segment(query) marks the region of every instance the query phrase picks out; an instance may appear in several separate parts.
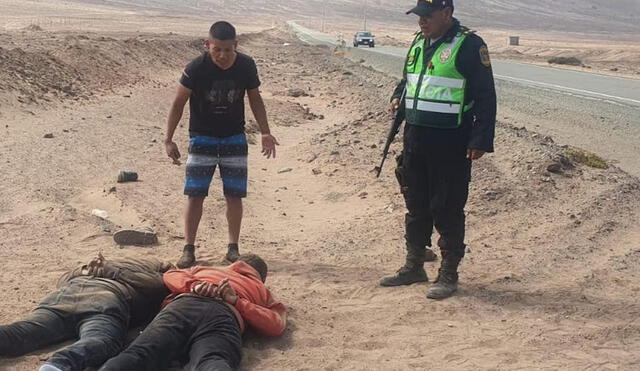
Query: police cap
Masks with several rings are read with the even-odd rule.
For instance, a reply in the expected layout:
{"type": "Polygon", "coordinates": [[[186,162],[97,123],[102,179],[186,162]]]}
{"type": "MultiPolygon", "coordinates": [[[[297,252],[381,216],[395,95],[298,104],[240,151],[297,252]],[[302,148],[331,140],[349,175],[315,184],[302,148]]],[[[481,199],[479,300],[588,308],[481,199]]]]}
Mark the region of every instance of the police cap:
{"type": "Polygon", "coordinates": [[[440,10],[448,7],[453,8],[453,0],[418,0],[416,6],[410,10],[405,13],[409,14],[413,13],[419,16],[427,16],[431,15],[435,11],[440,10]]]}

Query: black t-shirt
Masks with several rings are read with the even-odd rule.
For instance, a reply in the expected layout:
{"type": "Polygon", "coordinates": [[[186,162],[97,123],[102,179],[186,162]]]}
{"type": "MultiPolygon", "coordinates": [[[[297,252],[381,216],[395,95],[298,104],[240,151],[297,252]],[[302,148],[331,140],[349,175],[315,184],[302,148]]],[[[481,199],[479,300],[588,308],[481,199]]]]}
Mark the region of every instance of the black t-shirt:
{"type": "Polygon", "coordinates": [[[200,135],[219,137],[227,137],[243,133],[245,124],[244,100],[245,92],[259,87],[260,83],[256,65],[252,58],[238,52],[235,63],[228,70],[223,70],[214,64],[209,54],[205,52],[187,65],[179,82],[192,91],[190,99],[190,122],[189,129],[191,136],[200,135]]]}

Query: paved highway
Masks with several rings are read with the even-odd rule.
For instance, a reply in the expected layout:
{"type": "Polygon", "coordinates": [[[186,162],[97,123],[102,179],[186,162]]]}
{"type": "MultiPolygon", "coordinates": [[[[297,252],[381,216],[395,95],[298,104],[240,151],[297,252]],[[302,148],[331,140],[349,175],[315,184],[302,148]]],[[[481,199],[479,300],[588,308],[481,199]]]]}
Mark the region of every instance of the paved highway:
{"type": "MultiPolygon", "coordinates": [[[[623,78],[540,66],[509,61],[493,61],[494,76],[498,79],[509,81],[524,85],[559,90],[569,93],[634,105],[640,106],[640,80],[623,78]]],[[[302,40],[314,44],[337,45],[337,40],[332,36],[315,31],[290,22],[290,26],[296,31],[302,40]]],[[[397,58],[403,60],[407,52],[406,48],[387,46],[373,48],[360,47],[360,49],[370,53],[376,53],[397,58]]],[[[351,39],[346,37],[347,46],[351,47],[351,39]]]]}
{"type": "MultiPolygon", "coordinates": [[[[640,176],[640,80],[628,79],[508,61],[493,60],[493,67],[498,97],[498,120],[517,126],[524,126],[545,135],[551,135],[558,143],[577,146],[596,153],[634,175],[640,176]]],[[[387,46],[372,48],[352,48],[350,35],[345,35],[348,51],[345,56],[397,77],[401,74],[406,49],[387,46]]],[[[300,39],[310,44],[334,47],[339,43],[335,37],[302,27],[294,22],[288,22],[291,29],[295,31],[300,39]]]]}

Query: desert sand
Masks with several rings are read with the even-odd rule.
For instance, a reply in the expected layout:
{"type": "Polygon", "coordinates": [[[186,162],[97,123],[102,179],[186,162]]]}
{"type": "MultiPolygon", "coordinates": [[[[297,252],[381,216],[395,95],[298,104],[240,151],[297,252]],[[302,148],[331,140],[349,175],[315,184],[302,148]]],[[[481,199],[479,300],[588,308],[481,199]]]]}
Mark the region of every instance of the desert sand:
{"type": "MultiPolygon", "coordinates": [[[[287,332],[278,340],[247,335],[241,370],[371,370],[636,369],[640,363],[639,247],[640,181],[614,166],[598,170],[574,160],[553,139],[502,119],[498,124],[495,152],[476,163],[468,208],[468,254],[461,267],[461,288],[454,298],[439,302],[425,300],[426,284],[385,290],[376,284],[382,276],[393,272],[403,263],[403,202],[393,175],[393,160],[389,160],[380,180],[374,177],[390,118],[386,104],[395,79],[335,55],[331,49],[302,45],[277,21],[239,23],[241,50],[256,58],[263,83],[262,89],[273,130],[281,143],[276,160],[262,159],[258,145],[250,146],[249,197],[246,201],[241,250],[261,254],[272,268],[267,285],[290,308],[287,332]],[[303,89],[307,96],[291,97],[288,89],[303,89]],[[559,173],[548,172],[550,164],[561,164],[559,173]]],[[[16,320],[31,310],[66,270],[91,259],[99,250],[108,258],[153,256],[176,261],[183,246],[183,166],[174,165],[165,155],[162,143],[165,119],[183,65],[198,54],[209,20],[197,18],[187,25],[180,19],[158,16],[152,20],[132,10],[96,5],[61,4],[70,19],[67,23],[34,24],[29,21],[34,4],[9,1],[1,6],[13,9],[12,27],[0,33],[0,259],[4,262],[0,277],[0,324],[16,320]],[[150,226],[160,235],[157,247],[117,247],[111,236],[118,228],[150,226]],[[139,182],[116,184],[117,172],[124,169],[139,172],[139,182]],[[76,24],[88,23],[87,13],[96,19],[88,31],[74,30],[76,24]],[[108,211],[107,221],[91,215],[93,208],[108,211]],[[113,29],[118,12],[123,27],[113,29]]],[[[200,228],[198,255],[202,264],[224,264],[226,229],[220,180],[215,178],[200,228]]],[[[56,347],[14,359],[0,359],[0,370],[34,370],[56,347]]],[[[186,152],[188,114],[176,134],[181,151],[186,152]]],[[[439,263],[424,266],[433,280],[439,263]]],[[[402,145],[396,141],[391,150],[397,154],[402,145]]],[[[50,2],[35,4],[46,9],[50,2]]]]}

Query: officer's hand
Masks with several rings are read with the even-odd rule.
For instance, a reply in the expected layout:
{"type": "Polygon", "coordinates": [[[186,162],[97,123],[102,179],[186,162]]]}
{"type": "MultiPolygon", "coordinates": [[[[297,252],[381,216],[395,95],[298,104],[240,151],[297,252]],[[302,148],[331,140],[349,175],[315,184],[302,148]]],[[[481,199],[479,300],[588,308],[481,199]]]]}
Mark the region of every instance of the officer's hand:
{"type": "Polygon", "coordinates": [[[476,160],[481,158],[486,152],[481,150],[473,149],[468,149],[467,152],[467,158],[471,160],[476,160]]]}
{"type": "Polygon", "coordinates": [[[400,100],[399,98],[395,98],[391,101],[390,110],[392,113],[396,113],[398,111],[400,104],[400,100]]]}

